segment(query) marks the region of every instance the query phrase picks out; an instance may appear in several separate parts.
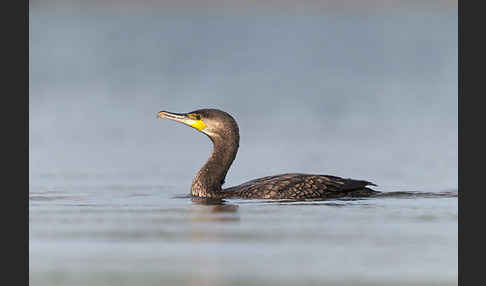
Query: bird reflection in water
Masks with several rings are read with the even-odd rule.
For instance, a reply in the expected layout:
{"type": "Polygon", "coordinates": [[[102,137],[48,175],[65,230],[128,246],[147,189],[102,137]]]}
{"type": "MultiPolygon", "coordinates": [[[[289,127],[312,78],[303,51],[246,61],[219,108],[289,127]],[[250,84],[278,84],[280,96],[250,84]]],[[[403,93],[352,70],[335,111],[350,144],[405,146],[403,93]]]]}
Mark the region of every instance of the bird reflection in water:
{"type": "Polygon", "coordinates": [[[235,223],[241,221],[238,212],[238,206],[233,204],[227,204],[224,200],[220,199],[192,198],[192,201],[195,206],[191,207],[191,214],[190,219],[193,223],[189,225],[191,226],[190,237],[193,242],[219,242],[232,239],[232,231],[227,229],[225,226],[229,223],[235,223]],[[215,225],[216,224],[221,225],[216,227],[210,225],[215,225]]]}
{"type": "Polygon", "coordinates": [[[204,206],[197,209],[197,215],[191,220],[196,221],[214,221],[218,222],[233,221],[239,221],[240,219],[238,214],[238,210],[239,206],[234,204],[228,204],[225,200],[221,199],[204,198],[196,197],[191,198],[193,204],[204,206]]]}

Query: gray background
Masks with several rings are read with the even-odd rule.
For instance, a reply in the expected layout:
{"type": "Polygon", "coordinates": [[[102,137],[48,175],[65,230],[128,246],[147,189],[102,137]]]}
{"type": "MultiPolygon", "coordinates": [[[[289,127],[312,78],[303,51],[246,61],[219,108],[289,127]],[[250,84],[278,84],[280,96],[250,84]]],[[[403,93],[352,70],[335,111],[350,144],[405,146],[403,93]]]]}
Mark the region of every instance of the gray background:
{"type": "Polygon", "coordinates": [[[177,124],[155,119],[156,111],[163,110],[185,112],[204,107],[220,108],[234,115],[240,125],[241,149],[227,179],[228,185],[239,183],[243,180],[275,173],[296,171],[366,178],[384,186],[407,186],[440,189],[457,188],[457,9],[444,2],[429,2],[433,7],[398,4],[396,8],[369,1],[368,8],[327,8],[326,3],[302,5],[301,9],[280,5],[272,9],[251,4],[243,9],[232,8],[182,8],[170,1],[159,4],[148,2],[139,6],[131,2],[71,2],[33,1],[30,11],[30,59],[29,145],[31,182],[35,185],[37,175],[54,175],[139,173],[145,175],[172,174],[187,183],[207,157],[212,147],[206,137],[177,124]]]}

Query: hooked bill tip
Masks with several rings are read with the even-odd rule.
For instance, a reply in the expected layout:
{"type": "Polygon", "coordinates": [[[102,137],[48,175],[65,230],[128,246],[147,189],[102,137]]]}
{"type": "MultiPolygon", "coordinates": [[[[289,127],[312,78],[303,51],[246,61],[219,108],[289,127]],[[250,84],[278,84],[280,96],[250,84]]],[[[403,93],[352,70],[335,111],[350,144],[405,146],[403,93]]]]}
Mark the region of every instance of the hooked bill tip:
{"type": "Polygon", "coordinates": [[[160,111],[157,113],[157,117],[160,118],[165,118],[178,121],[182,121],[186,118],[185,114],[179,113],[174,113],[166,111],[160,111]]]}
{"type": "Polygon", "coordinates": [[[159,118],[164,118],[166,114],[166,112],[164,111],[160,111],[158,112],[156,117],[159,118]]]}

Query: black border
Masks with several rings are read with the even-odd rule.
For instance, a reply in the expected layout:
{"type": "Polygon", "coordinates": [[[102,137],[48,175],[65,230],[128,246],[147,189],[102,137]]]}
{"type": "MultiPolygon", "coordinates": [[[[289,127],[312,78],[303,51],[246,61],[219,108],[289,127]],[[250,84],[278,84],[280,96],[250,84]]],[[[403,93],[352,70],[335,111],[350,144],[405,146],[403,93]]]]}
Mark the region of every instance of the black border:
{"type": "Polygon", "coordinates": [[[14,1],[4,2],[2,6],[2,16],[0,21],[2,29],[2,41],[1,48],[3,61],[1,67],[3,71],[2,82],[2,137],[2,143],[6,143],[2,150],[3,165],[4,169],[2,175],[2,214],[3,222],[2,237],[4,238],[3,247],[6,251],[6,256],[1,257],[6,264],[2,272],[2,279],[6,284],[28,285],[29,281],[28,252],[29,247],[28,232],[28,194],[29,190],[28,171],[28,136],[29,132],[28,125],[29,59],[29,14],[28,7],[30,1],[14,1]]]}
{"type": "Polygon", "coordinates": [[[485,96],[484,80],[485,54],[486,49],[484,33],[484,9],[479,5],[481,1],[464,1],[458,0],[458,23],[459,27],[458,65],[459,74],[458,79],[459,94],[458,99],[458,141],[459,151],[458,155],[459,201],[458,246],[458,285],[472,285],[481,284],[484,279],[484,263],[483,257],[486,238],[484,234],[485,202],[484,177],[485,168],[483,163],[484,152],[486,141],[483,136],[485,132],[484,119],[486,106],[479,101],[485,96]]]}

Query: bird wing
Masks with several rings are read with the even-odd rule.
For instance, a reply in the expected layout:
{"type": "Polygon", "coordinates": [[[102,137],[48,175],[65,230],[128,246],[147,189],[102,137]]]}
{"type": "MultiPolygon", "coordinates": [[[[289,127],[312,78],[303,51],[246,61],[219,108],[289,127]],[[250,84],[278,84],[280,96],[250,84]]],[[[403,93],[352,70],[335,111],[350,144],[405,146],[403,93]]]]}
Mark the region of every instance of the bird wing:
{"type": "Polygon", "coordinates": [[[377,186],[371,182],[360,180],[348,179],[335,176],[292,173],[258,178],[244,183],[240,185],[225,189],[224,192],[238,192],[243,197],[275,198],[302,197],[306,197],[311,198],[328,196],[333,194],[344,193],[364,188],[369,185],[377,186]]]}

